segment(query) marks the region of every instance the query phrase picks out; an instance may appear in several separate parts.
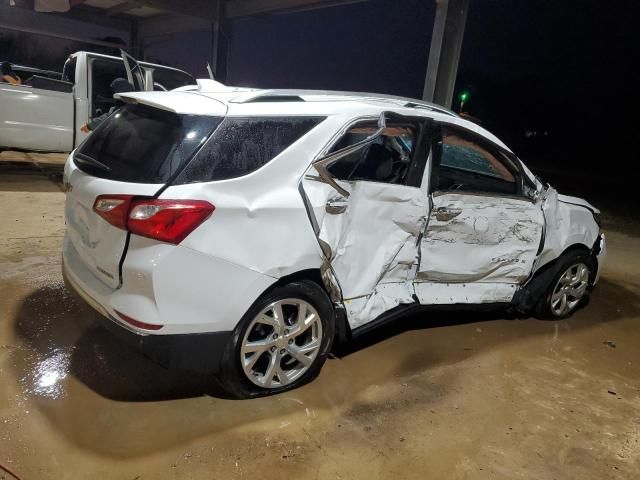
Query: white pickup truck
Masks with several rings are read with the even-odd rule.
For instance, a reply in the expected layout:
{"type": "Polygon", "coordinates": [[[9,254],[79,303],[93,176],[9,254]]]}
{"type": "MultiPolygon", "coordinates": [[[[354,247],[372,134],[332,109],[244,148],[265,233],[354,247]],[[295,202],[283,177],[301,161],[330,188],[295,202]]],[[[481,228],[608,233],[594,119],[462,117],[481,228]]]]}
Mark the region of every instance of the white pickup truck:
{"type": "Polygon", "coordinates": [[[65,63],[60,80],[36,74],[24,80],[22,85],[0,84],[0,149],[13,149],[50,152],[69,152],[81,143],[87,135],[80,129],[90,119],[108,111],[114,104],[113,93],[110,86],[111,82],[118,77],[127,78],[136,90],[168,90],[197,83],[193,77],[184,71],[169,67],[139,61],[122,51],[122,58],[87,52],[75,52],[65,63]]]}

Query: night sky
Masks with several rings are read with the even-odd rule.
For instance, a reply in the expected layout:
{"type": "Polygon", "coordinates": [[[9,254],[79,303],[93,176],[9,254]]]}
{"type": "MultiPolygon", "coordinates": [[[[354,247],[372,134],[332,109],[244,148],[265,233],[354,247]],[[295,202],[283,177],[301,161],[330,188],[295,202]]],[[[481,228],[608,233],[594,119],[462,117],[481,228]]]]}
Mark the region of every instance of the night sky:
{"type": "MultiPolygon", "coordinates": [[[[633,118],[639,81],[637,24],[640,19],[640,2],[633,0],[596,1],[592,0],[471,0],[456,92],[466,89],[472,94],[465,109],[513,147],[526,161],[597,166],[605,160],[617,158],[630,165],[640,160],[633,118]]],[[[239,19],[225,25],[221,55],[229,57],[228,66],[221,62],[219,77],[229,84],[263,87],[332,89],[369,91],[419,97],[422,91],[436,3],[430,0],[371,0],[363,3],[283,15],[271,15],[239,19]]],[[[153,39],[153,45],[146,49],[147,59],[178,66],[203,77],[211,49],[210,36],[207,30],[153,39]]],[[[25,36],[20,49],[6,47],[6,42],[0,42],[0,58],[33,63],[43,42],[32,42],[33,36],[25,36]],[[27,50],[29,59],[14,58],[27,50]]],[[[59,46],[45,52],[42,63],[62,63],[73,45],[63,48],[59,46]]]]}

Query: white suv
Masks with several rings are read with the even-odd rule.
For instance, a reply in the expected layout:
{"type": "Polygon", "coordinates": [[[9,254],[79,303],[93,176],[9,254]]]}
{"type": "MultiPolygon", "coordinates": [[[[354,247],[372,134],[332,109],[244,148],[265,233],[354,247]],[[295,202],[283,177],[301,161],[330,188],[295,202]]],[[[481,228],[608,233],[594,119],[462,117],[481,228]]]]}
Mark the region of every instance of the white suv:
{"type": "Polygon", "coordinates": [[[606,246],[597,221],[598,211],[584,200],[561,195],[539,181],[506,146],[484,129],[440,107],[415,100],[371,94],[303,91],[233,89],[202,80],[198,86],[171,92],[149,92],[120,95],[127,104],[99,127],[69,158],[63,175],[67,194],[63,270],[68,283],[120,333],[148,355],[166,365],[209,372],[218,376],[231,396],[244,397],[284,391],[314,379],[335,342],[345,342],[377,325],[424,306],[502,304],[515,312],[553,318],[565,317],[582,305],[597,280],[606,246]]]}

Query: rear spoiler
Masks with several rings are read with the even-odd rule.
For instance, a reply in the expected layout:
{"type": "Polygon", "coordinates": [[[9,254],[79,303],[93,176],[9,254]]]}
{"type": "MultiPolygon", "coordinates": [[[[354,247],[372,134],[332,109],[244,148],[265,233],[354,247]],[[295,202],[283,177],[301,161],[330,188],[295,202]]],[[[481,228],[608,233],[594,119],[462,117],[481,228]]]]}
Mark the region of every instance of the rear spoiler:
{"type": "Polygon", "coordinates": [[[139,92],[121,93],[114,95],[114,98],[129,104],[141,104],[175,113],[188,115],[225,116],[227,111],[227,107],[223,102],[207,96],[200,95],[195,92],[184,91],[180,92],[139,92]]]}

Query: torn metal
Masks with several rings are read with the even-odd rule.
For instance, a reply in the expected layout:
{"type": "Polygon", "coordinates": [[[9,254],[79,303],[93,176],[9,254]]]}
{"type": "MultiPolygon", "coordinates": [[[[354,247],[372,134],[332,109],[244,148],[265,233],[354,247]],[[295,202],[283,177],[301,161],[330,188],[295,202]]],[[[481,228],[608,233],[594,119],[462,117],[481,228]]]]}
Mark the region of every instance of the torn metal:
{"type": "Polygon", "coordinates": [[[543,219],[540,207],[526,199],[459,193],[446,193],[433,196],[433,207],[425,234],[422,238],[421,257],[417,280],[432,282],[482,282],[519,284],[528,278],[541,242],[543,219]]]}
{"type": "Polygon", "coordinates": [[[418,238],[424,227],[426,216],[426,208],[423,194],[418,188],[369,182],[339,182],[341,188],[350,193],[348,199],[339,195],[333,187],[325,183],[313,180],[313,176],[307,176],[303,182],[305,191],[312,205],[319,228],[318,240],[327,247],[328,260],[340,286],[350,326],[355,328],[374,319],[382,313],[403,303],[414,303],[413,283],[418,255],[418,238]],[[342,204],[340,210],[333,209],[337,203],[342,204]]]}
{"type": "Polygon", "coordinates": [[[572,245],[582,245],[591,249],[598,237],[600,229],[593,215],[600,211],[584,200],[574,197],[559,194],[553,187],[549,186],[545,192],[542,207],[544,214],[546,227],[544,245],[535,263],[534,271],[554,260],[572,245]]]}

